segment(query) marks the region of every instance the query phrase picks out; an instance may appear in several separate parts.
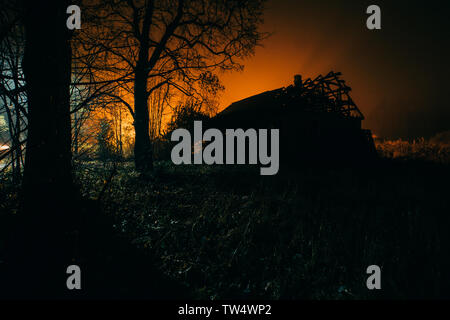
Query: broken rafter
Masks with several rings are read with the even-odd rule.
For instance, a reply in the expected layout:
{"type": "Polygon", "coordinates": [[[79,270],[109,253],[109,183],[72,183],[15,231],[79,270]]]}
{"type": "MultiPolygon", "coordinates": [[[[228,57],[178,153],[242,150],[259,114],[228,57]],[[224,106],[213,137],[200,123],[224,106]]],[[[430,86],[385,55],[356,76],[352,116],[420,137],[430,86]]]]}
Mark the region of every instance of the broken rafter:
{"type": "Polygon", "coordinates": [[[332,71],[325,76],[319,75],[313,80],[309,78],[302,82],[302,85],[298,92],[292,92],[292,88],[297,91],[298,89],[292,86],[285,90],[294,99],[303,101],[302,105],[306,108],[311,111],[327,112],[338,113],[345,117],[364,119],[364,117],[357,106],[352,99],[349,94],[351,87],[347,86],[344,80],[339,78],[342,74],[339,72],[336,73],[332,71]]]}

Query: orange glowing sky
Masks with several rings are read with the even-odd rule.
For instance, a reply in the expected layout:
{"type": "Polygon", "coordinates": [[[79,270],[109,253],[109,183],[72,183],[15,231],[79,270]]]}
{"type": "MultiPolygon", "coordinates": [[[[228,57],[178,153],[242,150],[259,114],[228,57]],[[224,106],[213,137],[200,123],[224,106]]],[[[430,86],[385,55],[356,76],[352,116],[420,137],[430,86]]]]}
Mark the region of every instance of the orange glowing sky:
{"type": "Polygon", "coordinates": [[[366,17],[365,10],[371,3],[367,1],[333,0],[303,1],[295,0],[271,0],[268,4],[262,29],[274,34],[264,42],[262,47],[256,48],[255,55],[244,62],[245,68],[243,72],[228,73],[220,76],[226,88],[221,98],[220,110],[233,102],[267,90],[275,89],[292,83],[294,74],[300,74],[305,78],[327,73],[332,70],[342,72],[347,84],[353,88],[351,95],[366,117],[364,126],[383,136],[414,136],[431,135],[440,131],[449,130],[450,110],[447,99],[441,101],[436,95],[437,87],[444,78],[438,75],[450,71],[448,41],[450,33],[448,25],[435,17],[442,11],[431,1],[428,7],[409,1],[377,1],[382,10],[382,31],[370,31],[365,27],[366,17]],[[406,3],[410,6],[408,11],[404,10],[406,3]],[[421,14],[418,20],[414,14],[421,14]]]}

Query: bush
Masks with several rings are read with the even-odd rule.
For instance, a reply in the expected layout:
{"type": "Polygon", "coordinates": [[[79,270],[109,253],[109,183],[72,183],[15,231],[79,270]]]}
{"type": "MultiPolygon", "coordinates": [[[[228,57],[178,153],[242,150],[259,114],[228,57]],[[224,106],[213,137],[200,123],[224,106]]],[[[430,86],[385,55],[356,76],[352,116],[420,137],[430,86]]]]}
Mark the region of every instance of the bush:
{"type": "Polygon", "coordinates": [[[194,121],[202,121],[204,125],[207,125],[210,119],[210,116],[201,110],[201,106],[197,104],[193,103],[189,103],[184,105],[179,105],[174,112],[171,120],[168,125],[167,130],[166,136],[169,136],[175,130],[179,128],[183,128],[188,130],[192,133],[193,131],[194,121]]]}
{"type": "Polygon", "coordinates": [[[419,160],[440,163],[450,163],[450,145],[442,142],[432,140],[427,140],[423,138],[420,138],[411,142],[400,139],[392,141],[386,140],[379,140],[375,142],[378,153],[385,158],[407,160],[419,160]]]}
{"type": "Polygon", "coordinates": [[[211,118],[207,113],[202,111],[200,105],[192,102],[183,105],[179,105],[175,110],[165,132],[161,137],[154,140],[153,143],[153,154],[155,160],[170,160],[173,144],[170,139],[172,132],[177,129],[182,128],[187,129],[193,136],[194,121],[202,121],[204,128],[207,127],[211,118]]]}
{"type": "Polygon", "coordinates": [[[104,161],[117,158],[119,155],[116,146],[112,143],[114,136],[111,125],[107,120],[101,120],[99,126],[99,131],[96,138],[98,145],[97,149],[97,153],[99,160],[104,161]]]}

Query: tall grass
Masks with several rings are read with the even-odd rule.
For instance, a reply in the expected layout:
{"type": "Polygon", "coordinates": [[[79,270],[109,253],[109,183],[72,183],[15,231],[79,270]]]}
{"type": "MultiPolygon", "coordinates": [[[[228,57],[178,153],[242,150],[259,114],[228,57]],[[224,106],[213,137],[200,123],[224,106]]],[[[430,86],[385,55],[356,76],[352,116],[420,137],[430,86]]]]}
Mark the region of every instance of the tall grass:
{"type": "Polygon", "coordinates": [[[291,299],[340,299],[449,297],[450,281],[447,270],[450,266],[449,203],[446,185],[450,176],[448,166],[411,162],[406,163],[385,162],[369,168],[304,168],[271,178],[258,176],[257,171],[243,167],[172,166],[168,163],[159,163],[153,183],[141,182],[126,169],[116,178],[105,204],[107,210],[118,217],[117,229],[125,234],[138,246],[156,256],[160,269],[171,277],[186,283],[196,292],[198,298],[211,299],[244,298],[291,299]],[[366,289],[366,268],[374,263],[382,268],[382,292],[373,292],[366,289]]]}
{"type": "MultiPolygon", "coordinates": [[[[432,162],[416,161],[411,159],[429,160],[421,156],[411,156],[431,153],[425,142],[405,143],[393,143],[398,150],[404,147],[404,156],[391,156],[396,159],[410,159],[406,161],[385,160],[369,166],[324,168],[319,166],[281,172],[275,177],[260,177],[258,168],[242,166],[175,166],[168,162],[158,162],[152,180],[142,180],[134,170],[132,163],[120,163],[101,200],[103,208],[115,221],[114,228],[142,251],[154,257],[158,268],[170,277],[185,283],[194,291],[196,298],[211,299],[243,298],[298,299],[450,298],[450,200],[448,196],[449,166],[432,162]],[[366,268],[374,263],[382,268],[382,290],[373,292],[366,289],[366,268]]],[[[85,162],[77,165],[77,176],[85,196],[96,199],[113,169],[99,163],[85,162]]],[[[17,188],[8,187],[9,183],[6,178],[0,188],[2,217],[15,213],[17,205],[17,188]]],[[[383,148],[391,147],[392,143],[384,143],[383,148]]]]}
{"type": "Polygon", "coordinates": [[[375,140],[376,147],[379,154],[384,158],[408,160],[418,160],[429,161],[439,163],[450,163],[450,144],[440,141],[428,140],[424,138],[421,138],[410,141],[400,139],[396,140],[383,140],[379,139],[375,140]]]}

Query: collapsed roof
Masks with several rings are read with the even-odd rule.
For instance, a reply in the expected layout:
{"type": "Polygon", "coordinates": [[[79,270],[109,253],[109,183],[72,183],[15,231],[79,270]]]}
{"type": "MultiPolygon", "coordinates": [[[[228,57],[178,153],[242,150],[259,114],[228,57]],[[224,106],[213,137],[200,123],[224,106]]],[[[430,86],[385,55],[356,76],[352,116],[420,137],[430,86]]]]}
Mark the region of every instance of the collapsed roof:
{"type": "Polygon", "coordinates": [[[331,71],[325,76],[320,75],[314,79],[307,78],[304,82],[299,74],[295,76],[294,85],[266,92],[235,102],[218,114],[220,116],[242,111],[253,111],[257,112],[267,108],[281,107],[282,108],[302,108],[302,111],[308,112],[331,113],[338,115],[344,118],[358,119],[363,120],[364,116],[352,99],[349,94],[351,88],[345,84],[344,80],[340,79],[341,73],[331,71]]]}

